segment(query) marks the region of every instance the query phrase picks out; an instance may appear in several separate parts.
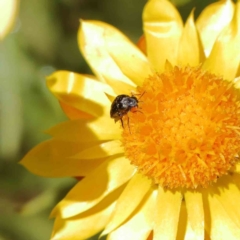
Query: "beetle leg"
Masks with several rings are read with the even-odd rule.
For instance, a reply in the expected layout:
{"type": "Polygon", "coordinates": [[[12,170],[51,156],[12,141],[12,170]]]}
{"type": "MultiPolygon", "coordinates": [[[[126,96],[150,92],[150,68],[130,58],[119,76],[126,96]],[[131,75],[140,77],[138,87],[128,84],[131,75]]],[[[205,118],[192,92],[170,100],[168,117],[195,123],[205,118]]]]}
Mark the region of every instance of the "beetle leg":
{"type": "Polygon", "coordinates": [[[129,121],[129,117],[127,115],[128,121],[127,119],[128,125],[128,126],[130,134],[131,134],[130,126],[129,121]]]}
{"type": "Polygon", "coordinates": [[[123,129],[124,127],[122,118],[120,118],[122,126],[123,129]]]}

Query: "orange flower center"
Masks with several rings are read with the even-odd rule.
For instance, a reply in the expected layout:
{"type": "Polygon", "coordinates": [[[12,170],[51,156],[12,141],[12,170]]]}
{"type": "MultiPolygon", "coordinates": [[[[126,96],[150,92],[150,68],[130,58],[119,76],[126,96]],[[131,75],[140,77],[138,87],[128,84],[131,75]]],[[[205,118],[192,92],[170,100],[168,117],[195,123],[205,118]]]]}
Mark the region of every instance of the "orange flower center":
{"type": "Polygon", "coordinates": [[[125,153],[131,163],[137,167],[138,171],[152,179],[154,183],[173,189],[174,188],[183,187],[188,188],[205,187],[209,184],[216,181],[219,177],[227,173],[230,169],[238,160],[238,153],[240,149],[240,96],[238,90],[234,87],[232,83],[207,72],[204,72],[199,68],[184,67],[186,68],[174,67],[171,71],[160,74],[157,73],[145,80],[143,86],[138,89],[140,93],[144,93],[139,101],[139,108],[135,111],[130,111],[127,116],[123,116],[124,126],[130,125],[123,129],[122,140],[125,149],[125,153]]]}

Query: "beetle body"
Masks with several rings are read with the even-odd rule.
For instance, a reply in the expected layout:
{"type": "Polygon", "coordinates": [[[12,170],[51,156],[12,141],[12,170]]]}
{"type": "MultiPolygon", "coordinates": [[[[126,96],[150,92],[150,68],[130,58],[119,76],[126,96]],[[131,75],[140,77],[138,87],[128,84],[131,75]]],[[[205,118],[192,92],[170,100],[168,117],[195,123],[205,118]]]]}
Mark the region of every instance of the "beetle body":
{"type": "Polygon", "coordinates": [[[115,121],[116,122],[120,119],[123,127],[122,117],[128,113],[132,108],[138,107],[138,99],[134,96],[122,95],[118,95],[114,100],[112,103],[110,113],[111,119],[112,117],[115,121]]]}

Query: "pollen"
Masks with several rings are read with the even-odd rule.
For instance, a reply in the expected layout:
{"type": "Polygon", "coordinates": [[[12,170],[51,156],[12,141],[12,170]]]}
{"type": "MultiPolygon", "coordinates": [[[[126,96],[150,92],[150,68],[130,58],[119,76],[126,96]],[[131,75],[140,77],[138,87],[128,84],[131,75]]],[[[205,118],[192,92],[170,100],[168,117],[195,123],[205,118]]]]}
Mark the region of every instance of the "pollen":
{"type": "Polygon", "coordinates": [[[169,71],[161,74],[157,73],[147,78],[138,90],[142,95],[139,101],[139,107],[134,111],[129,111],[128,115],[123,116],[124,126],[130,125],[123,129],[122,140],[126,156],[135,167],[144,175],[151,179],[154,183],[170,189],[181,188],[189,188],[206,187],[210,184],[216,182],[218,178],[229,173],[229,170],[239,161],[238,156],[240,149],[240,96],[239,91],[234,87],[233,83],[225,80],[211,73],[204,71],[199,67],[175,67],[169,71]]]}

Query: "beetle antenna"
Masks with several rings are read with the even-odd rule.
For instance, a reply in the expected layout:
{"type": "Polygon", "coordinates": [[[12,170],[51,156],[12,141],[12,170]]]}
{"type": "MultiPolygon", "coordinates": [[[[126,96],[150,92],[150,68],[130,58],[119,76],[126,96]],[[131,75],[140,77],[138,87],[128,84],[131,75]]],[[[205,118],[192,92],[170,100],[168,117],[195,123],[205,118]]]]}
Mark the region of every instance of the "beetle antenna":
{"type": "Polygon", "coordinates": [[[132,92],[132,96],[135,96],[140,95],[138,98],[138,102],[142,102],[143,101],[139,101],[143,95],[144,95],[146,91],[144,91],[144,92],[140,94],[135,94],[137,93],[133,94],[132,92]]]}
{"type": "Polygon", "coordinates": [[[141,96],[137,99],[140,100],[143,95],[144,95],[146,91],[145,91],[140,95],[141,96]]]}

